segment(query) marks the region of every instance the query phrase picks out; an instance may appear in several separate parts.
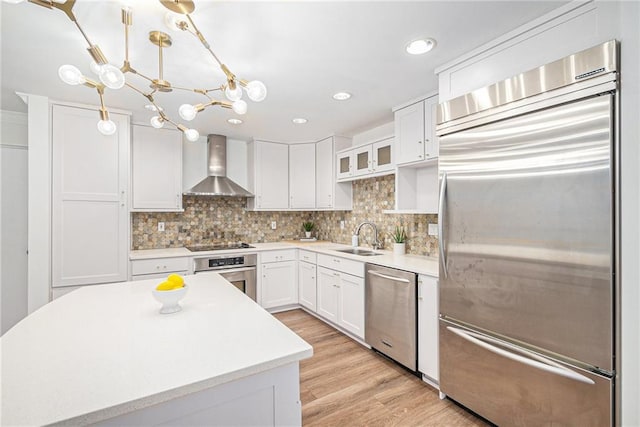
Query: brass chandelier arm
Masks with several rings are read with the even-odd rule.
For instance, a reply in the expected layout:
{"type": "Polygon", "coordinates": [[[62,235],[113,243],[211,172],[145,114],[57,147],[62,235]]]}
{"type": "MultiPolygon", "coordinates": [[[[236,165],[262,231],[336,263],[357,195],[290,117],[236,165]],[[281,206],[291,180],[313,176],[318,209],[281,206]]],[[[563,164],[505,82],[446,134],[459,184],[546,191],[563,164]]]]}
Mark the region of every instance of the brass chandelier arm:
{"type": "Polygon", "coordinates": [[[235,91],[236,86],[235,81],[235,75],[230,71],[226,65],[221,62],[221,61],[213,51],[210,45],[204,36],[197,27],[189,14],[185,14],[196,35],[203,45],[213,57],[219,65],[227,77],[228,84],[231,89],[235,91]]]}

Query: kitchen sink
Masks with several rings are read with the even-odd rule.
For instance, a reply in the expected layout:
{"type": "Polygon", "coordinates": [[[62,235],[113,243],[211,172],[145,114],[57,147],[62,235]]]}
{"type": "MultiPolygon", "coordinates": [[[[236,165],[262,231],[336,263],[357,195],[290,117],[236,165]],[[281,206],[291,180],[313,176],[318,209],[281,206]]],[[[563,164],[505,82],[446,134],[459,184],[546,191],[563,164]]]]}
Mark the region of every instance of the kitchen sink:
{"type": "Polygon", "coordinates": [[[383,254],[379,253],[369,250],[357,248],[351,248],[347,249],[337,250],[339,252],[357,255],[364,256],[372,256],[381,255],[383,254]]]}

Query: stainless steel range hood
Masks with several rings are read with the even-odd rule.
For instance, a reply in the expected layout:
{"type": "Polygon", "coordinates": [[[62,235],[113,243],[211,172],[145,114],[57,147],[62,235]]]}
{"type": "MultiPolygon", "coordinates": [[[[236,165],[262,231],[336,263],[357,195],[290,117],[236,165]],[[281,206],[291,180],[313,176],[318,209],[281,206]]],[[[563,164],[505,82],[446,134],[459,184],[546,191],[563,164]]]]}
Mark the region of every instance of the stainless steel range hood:
{"type": "Polygon", "coordinates": [[[237,184],[226,176],[226,147],[227,141],[225,136],[217,135],[208,135],[207,141],[208,141],[207,151],[208,161],[208,176],[183,194],[187,195],[208,196],[254,197],[254,195],[237,184]]]}

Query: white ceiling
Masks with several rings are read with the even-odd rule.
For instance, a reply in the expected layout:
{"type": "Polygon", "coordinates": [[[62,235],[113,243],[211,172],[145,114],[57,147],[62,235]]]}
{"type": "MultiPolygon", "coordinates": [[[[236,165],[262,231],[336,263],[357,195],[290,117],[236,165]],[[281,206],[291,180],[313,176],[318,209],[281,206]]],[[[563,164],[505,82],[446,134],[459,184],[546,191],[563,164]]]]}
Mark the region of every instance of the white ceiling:
{"type": "MultiPolygon", "coordinates": [[[[190,124],[203,134],[214,133],[247,140],[254,138],[288,142],[317,140],[332,134],[350,135],[371,126],[392,120],[392,107],[437,89],[437,80],[433,72],[435,68],[486,42],[559,6],[566,1],[426,1],[324,2],[286,1],[279,2],[197,1],[192,18],[222,61],[240,78],[262,80],[268,87],[268,98],[260,104],[248,101],[249,109],[241,126],[230,125],[225,120],[236,115],[232,111],[216,107],[205,110],[190,124]],[[425,56],[410,56],[403,50],[407,42],[418,37],[431,37],[437,39],[437,47],[425,56]],[[345,102],[333,101],[332,94],[339,90],[353,93],[352,99],[345,102]],[[307,125],[294,125],[290,120],[295,117],[308,118],[307,125]]],[[[15,91],[49,96],[53,99],[97,105],[96,91],[83,86],[67,86],[57,76],[58,67],[69,62],[90,77],[89,60],[84,39],[64,13],[25,2],[18,4],[1,3],[1,109],[26,112],[15,91]]],[[[173,46],[165,50],[164,78],[176,86],[214,88],[224,83],[224,76],[208,53],[190,33],[172,33],[173,46]]],[[[92,42],[99,45],[112,63],[120,66],[124,58],[124,38],[120,15],[122,2],[79,0],[74,8],[78,20],[92,42]]],[[[166,10],[155,0],[129,2],[133,7],[130,59],[134,68],[151,77],[157,77],[157,48],[148,41],[148,32],[153,29],[169,31],[162,21],[166,10]]],[[[132,111],[134,122],[147,122],[152,114],[143,108],[147,99],[125,87],[117,91],[106,89],[106,106],[132,111]]],[[[182,122],[176,111],[180,104],[203,102],[205,98],[192,93],[175,91],[171,94],[160,94],[156,98],[174,120],[182,122]]],[[[141,88],[148,88],[144,79],[128,74],[128,81],[141,88]]]]}

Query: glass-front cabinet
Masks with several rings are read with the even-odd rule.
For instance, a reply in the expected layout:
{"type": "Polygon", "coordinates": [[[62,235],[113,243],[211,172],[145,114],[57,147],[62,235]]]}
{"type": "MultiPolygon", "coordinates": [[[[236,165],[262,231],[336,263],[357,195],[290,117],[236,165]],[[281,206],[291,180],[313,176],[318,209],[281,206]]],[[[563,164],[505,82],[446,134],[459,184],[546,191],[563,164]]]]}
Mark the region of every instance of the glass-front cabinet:
{"type": "Polygon", "coordinates": [[[342,181],[346,181],[374,176],[378,176],[393,173],[395,169],[394,148],[394,137],[390,136],[371,143],[364,144],[350,149],[342,151],[336,154],[337,170],[337,180],[342,181]]]}
{"type": "Polygon", "coordinates": [[[348,151],[344,151],[336,155],[337,163],[336,172],[337,170],[337,180],[347,180],[353,177],[354,161],[354,153],[352,149],[348,151]]]}

